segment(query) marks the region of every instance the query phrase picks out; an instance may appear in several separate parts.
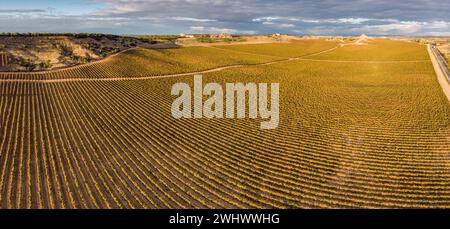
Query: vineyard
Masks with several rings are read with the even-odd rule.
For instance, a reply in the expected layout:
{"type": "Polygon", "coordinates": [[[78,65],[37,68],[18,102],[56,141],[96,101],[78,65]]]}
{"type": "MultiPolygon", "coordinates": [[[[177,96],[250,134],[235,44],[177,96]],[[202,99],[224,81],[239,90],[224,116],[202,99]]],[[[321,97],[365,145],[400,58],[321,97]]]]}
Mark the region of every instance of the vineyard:
{"type": "MultiPolygon", "coordinates": [[[[152,76],[181,73],[206,70],[218,67],[243,64],[250,65],[259,64],[277,60],[286,59],[283,57],[269,56],[258,54],[246,53],[226,50],[217,48],[203,47],[188,47],[179,49],[163,49],[159,50],[145,49],[134,49],[112,57],[105,60],[64,69],[46,72],[28,73],[0,73],[0,79],[27,79],[42,80],[59,79],[76,78],[80,79],[99,78],[134,77],[152,76]]],[[[315,53],[319,51],[334,47],[336,44],[332,42],[326,42],[321,46],[315,45],[319,41],[305,41],[292,44],[284,44],[286,51],[290,50],[291,55],[301,56],[315,53]]]]}
{"type": "Polygon", "coordinates": [[[0,52],[0,67],[2,67],[8,65],[8,57],[6,53],[0,52]]]}
{"type": "Polygon", "coordinates": [[[322,40],[311,40],[284,44],[196,47],[162,50],[135,49],[98,62],[66,69],[39,73],[0,73],[0,208],[7,208],[432,208],[450,208],[450,104],[441,89],[424,46],[398,41],[376,40],[365,46],[340,46],[336,43],[322,40]],[[170,77],[164,75],[208,70],[226,66],[237,66],[203,74],[203,82],[231,82],[280,83],[280,127],[269,131],[259,130],[260,120],[246,119],[173,119],[170,110],[173,98],[170,94],[172,85],[179,82],[192,83],[192,74],[170,77]],[[84,81],[71,81],[66,79],[92,79],[84,81]]]}

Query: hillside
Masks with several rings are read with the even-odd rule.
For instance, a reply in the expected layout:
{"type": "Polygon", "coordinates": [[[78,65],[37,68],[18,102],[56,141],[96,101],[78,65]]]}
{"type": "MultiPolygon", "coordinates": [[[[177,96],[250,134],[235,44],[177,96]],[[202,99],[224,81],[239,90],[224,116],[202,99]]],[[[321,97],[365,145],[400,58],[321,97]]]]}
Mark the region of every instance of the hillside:
{"type": "Polygon", "coordinates": [[[85,34],[63,35],[55,35],[37,34],[33,35],[23,34],[25,35],[18,34],[12,35],[8,34],[0,35],[0,72],[19,72],[44,71],[62,68],[88,63],[99,60],[121,51],[137,47],[158,48],[177,47],[169,41],[159,41],[148,39],[142,39],[131,37],[125,37],[109,35],[85,34]]]}

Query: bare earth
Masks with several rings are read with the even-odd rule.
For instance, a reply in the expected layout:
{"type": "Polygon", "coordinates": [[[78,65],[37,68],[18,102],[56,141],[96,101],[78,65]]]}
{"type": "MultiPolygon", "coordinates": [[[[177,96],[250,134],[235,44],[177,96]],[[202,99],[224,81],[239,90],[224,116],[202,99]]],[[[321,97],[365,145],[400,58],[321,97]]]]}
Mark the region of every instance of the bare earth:
{"type": "Polygon", "coordinates": [[[105,36],[84,36],[80,37],[70,36],[18,36],[0,36],[0,53],[2,61],[0,63],[0,72],[22,72],[45,71],[64,68],[97,61],[116,53],[126,50],[138,47],[158,49],[167,48],[175,48],[179,46],[169,41],[144,39],[140,39],[133,37],[126,37],[103,35],[105,36]],[[4,59],[7,60],[6,64],[4,59]]]}

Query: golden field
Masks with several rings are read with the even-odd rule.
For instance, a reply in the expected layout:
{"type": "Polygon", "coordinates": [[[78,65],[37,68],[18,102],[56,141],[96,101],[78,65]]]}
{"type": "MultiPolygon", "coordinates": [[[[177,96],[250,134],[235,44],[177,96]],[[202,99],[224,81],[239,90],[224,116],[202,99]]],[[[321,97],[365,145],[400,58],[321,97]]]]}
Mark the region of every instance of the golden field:
{"type": "Polygon", "coordinates": [[[341,46],[337,43],[321,40],[308,40],[285,44],[275,44],[198,47],[163,50],[135,49],[96,63],[45,73],[0,73],[0,208],[7,208],[432,208],[450,208],[450,104],[441,89],[424,46],[418,44],[386,40],[374,40],[363,46],[341,46]],[[245,119],[190,119],[178,120],[171,117],[170,108],[174,98],[170,94],[172,85],[178,82],[192,83],[192,72],[208,70],[225,66],[237,66],[203,74],[204,82],[249,82],[280,83],[280,126],[275,130],[259,130],[259,120],[245,119]],[[164,77],[164,75],[186,73],[180,76],[164,77]]]}

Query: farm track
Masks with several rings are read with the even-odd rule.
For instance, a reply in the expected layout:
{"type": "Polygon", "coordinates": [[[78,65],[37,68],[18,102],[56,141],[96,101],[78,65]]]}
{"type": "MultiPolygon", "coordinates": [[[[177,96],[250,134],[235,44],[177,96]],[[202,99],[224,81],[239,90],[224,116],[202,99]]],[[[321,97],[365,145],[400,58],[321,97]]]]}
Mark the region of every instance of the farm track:
{"type": "MultiPolygon", "coordinates": [[[[59,83],[41,83],[46,81],[0,81],[0,203],[2,208],[358,208],[446,208],[450,207],[450,120],[437,111],[450,111],[448,106],[439,106],[434,117],[412,122],[403,112],[386,106],[379,106],[387,112],[380,116],[352,114],[342,122],[333,118],[346,118],[348,114],[342,114],[333,110],[320,110],[313,106],[310,114],[304,106],[317,105],[306,100],[315,96],[307,97],[296,106],[297,96],[283,103],[279,128],[272,131],[259,131],[259,121],[245,120],[175,120],[170,117],[170,108],[173,98],[167,95],[176,75],[170,75],[151,82],[143,77],[122,80],[94,79],[87,81],[54,81],[59,83]]],[[[308,84],[307,77],[292,74],[282,78],[292,78],[294,93],[303,93],[299,85],[308,84]]],[[[339,105],[360,106],[363,101],[358,95],[341,101],[339,105]]],[[[410,114],[429,112],[428,108],[420,111],[421,105],[413,106],[412,100],[405,101],[410,114]]],[[[320,88],[324,102],[337,96],[334,89],[320,88]]],[[[416,100],[432,97],[431,102],[440,102],[439,97],[418,91],[416,100]]],[[[253,70],[272,70],[270,62],[247,66],[262,66],[253,70]]],[[[209,77],[221,79],[221,71],[207,72],[209,77]]],[[[283,68],[287,69],[297,64],[289,61],[297,58],[288,58],[283,68]]],[[[335,108],[335,102],[329,101],[318,108],[335,108]]],[[[387,94],[397,91],[388,88],[387,94]]],[[[184,72],[181,76],[196,74],[184,72]]]]}

